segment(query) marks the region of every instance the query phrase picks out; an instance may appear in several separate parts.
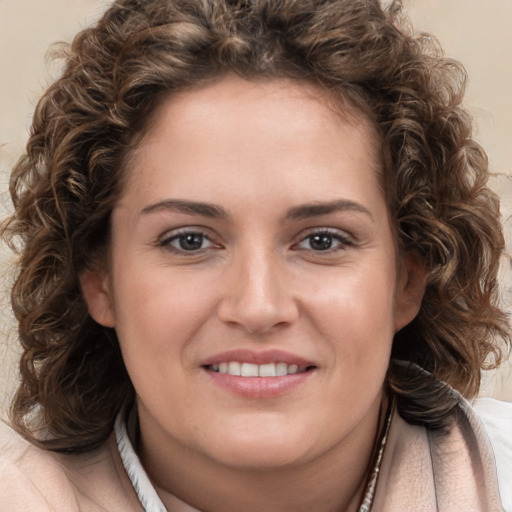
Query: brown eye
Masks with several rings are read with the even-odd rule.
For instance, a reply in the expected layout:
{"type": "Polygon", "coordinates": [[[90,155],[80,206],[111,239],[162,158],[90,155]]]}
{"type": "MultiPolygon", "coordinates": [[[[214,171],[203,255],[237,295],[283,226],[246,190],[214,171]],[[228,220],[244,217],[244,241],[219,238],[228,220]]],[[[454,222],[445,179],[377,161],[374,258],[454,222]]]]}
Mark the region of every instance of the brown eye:
{"type": "Polygon", "coordinates": [[[349,246],[353,245],[352,241],[341,231],[333,229],[324,229],[326,230],[315,231],[304,237],[295,247],[295,249],[303,249],[315,252],[333,252],[343,250],[349,246]]]}
{"type": "Polygon", "coordinates": [[[213,243],[211,239],[205,234],[199,231],[193,231],[181,230],[170,234],[162,239],[158,244],[162,247],[177,253],[199,253],[205,250],[213,248],[220,248],[217,244],[213,243]]]}
{"type": "Polygon", "coordinates": [[[309,237],[309,243],[312,250],[319,251],[323,251],[331,249],[333,242],[333,236],[326,234],[317,234],[309,237]]]}
{"type": "Polygon", "coordinates": [[[204,239],[204,235],[197,233],[187,233],[178,236],[175,240],[179,246],[179,248],[185,251],[194,251],[198,250],[202,248],[204,239]]]}

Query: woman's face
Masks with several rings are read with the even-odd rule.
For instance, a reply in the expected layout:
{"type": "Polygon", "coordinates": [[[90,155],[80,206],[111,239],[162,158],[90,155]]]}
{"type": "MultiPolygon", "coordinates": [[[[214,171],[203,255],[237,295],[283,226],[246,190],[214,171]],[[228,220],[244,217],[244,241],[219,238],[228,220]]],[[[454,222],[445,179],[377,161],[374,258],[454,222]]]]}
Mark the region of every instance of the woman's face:
{"type": "Polygon", "coordinates": [[[374,435],[393,335],[416,315],[421,297],[418,266],[408,256],[399,264],[384,195],[379,182],[378,139],[370,123],[358,112],[335,113],[328,105],[324,91],[314,86],[283,81],[253,83],[229,76],[203,88],[174,95],[164,101],[131,163],[125,189],[112,215],[111,255],[106,273],[84,272],[81,281],[92,315],[99,323],[116,328],[126,366],[136,391],[143,445],[178,454],[192,453],[224,466],[255,468],[301,464],[374,435]]]}

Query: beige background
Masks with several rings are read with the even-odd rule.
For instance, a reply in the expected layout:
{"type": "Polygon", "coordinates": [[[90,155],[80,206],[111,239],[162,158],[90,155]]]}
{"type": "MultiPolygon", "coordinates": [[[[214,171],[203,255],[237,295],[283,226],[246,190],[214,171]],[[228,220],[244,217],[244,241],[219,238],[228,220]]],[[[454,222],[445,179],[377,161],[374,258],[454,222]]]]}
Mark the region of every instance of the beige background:
{"type": "MultiPolygon", "coordinates": [[[[489,153],[491,170],[496,174],[492,184],[502,197],[502,208],[507,237],[512,248],[512,200],[512,102],[509,96],[512,90],[512,0],[405,0],[406,7],[417,31],[431,32],[438,37],[448,56],[462,60],[470,75],[466,103],[475,118],[477,140],[482,143],[489,153]]],[[[44,88],[58,72],[58,64],[49,62],[45,55],[49,46],[57,41],[69,41],[78,30],[98,18],[109,1],[103,0],[0,0],[0,212],[3,216],[10,206],[6,193],[9,169],[23,149],[33,107],[44,88]]],[[[1,336],[0,341],[0,408],[4,405],[15,381],[16,344],[7,299],[4,292],[0,297],[1,336]]],[[[498,372],[493,372],[485,376],[483,390],[484,394],[512,401],[512,377],[508,363],[498,372]]],[[[504,258],[503,275],[503,296],[508,309],[512,312],[512,274],[509,261],[504,258]]],[[[2,276],[2,289],[6,289],[12,272],[7,251],[3,247],[0,254],[0,272],[2,276]]]]}

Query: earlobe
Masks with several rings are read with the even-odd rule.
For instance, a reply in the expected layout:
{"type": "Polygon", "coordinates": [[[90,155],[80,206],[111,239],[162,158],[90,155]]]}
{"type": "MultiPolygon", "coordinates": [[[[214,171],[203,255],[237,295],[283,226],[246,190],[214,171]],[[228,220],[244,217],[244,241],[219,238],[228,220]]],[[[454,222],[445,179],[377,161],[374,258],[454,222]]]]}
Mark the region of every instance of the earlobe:
{"type": "Polygon", "coordinates": [[[97,323],[106,327],[115,327],[115,317],[108,285],[108,279],[105,272],[95,271],[87,269],[80,274],[79,278],[83,294],[91,316],[97,323]]]}
{"type": "Polygon", "coordinates": [[[395,332],[399,331],[413,320],[419,312],[425,290],[426,282],[426,273],[423,260],[417,251],[410,251],[405,256],[401,264],[399,279],[397,286],[395,310],[395,332]]]}

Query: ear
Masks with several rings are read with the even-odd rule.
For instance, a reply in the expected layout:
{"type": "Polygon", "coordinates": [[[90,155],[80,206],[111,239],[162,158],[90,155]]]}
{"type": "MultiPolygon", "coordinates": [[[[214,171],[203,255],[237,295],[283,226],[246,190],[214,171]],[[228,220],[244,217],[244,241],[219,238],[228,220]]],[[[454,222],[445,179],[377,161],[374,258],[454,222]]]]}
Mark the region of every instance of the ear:
{"type": "Polygon", "coordinates": [[[409,251],[405,256],[400,263],[397,287],[395,301],[395,313],[394,322],[395,332],[399,331],[413,320],[419,312],[425,290],[426,282],[426,274],[423,260],[417,251],[409,251]]]}
{"type": "Polygon", "coordinates": [[[83,294],[85,298],[91,317],[98,323],[106,327],[115,327],[115,316],[106,272],[96,271],[87,269],[80,274],[79,278],[83,294]]]}

